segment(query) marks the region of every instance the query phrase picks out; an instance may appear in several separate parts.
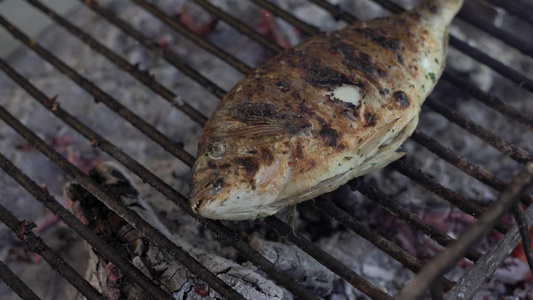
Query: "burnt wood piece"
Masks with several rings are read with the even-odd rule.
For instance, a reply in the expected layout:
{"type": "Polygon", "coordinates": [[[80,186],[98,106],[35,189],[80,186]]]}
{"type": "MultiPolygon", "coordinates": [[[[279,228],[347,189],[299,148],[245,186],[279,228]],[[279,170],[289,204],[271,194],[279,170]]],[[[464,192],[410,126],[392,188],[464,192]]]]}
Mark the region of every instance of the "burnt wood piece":
{"type": "MultiPolygon", "coordinates": [[[[167,252],[158,245],[151,241],[140,232],[109,209],[91,194],[78,184],[70,183],[65,186],[65,193],[72,202],[72,207],[76,215],[82,220],[99,236],[125,255],[135,266],[162,288],[172,294],[178,299],[185,297],[190,293],[194,293],[201,297],[209,296],[215,299],[225,299],[202,280],[197,278],[167,252]]],[[[99,165],[90,171],[89,175],[111,194],[120,199],[125,206],[139,214],[148,222],[194,257],[209,270],[235,289],[247,299],[282,299],[284,293],[276,284],[253,271],[227,259],[207,253],[172,235],[164,225],[159,221],[151,208],[142,198],[132,179],[117,164],[107,162],[99,165]]],[[[124,275],[122,271],[107,260],[97,252],[93,250],[86,277],[109,299],[149,299],[150,295],[124,275]]]]}

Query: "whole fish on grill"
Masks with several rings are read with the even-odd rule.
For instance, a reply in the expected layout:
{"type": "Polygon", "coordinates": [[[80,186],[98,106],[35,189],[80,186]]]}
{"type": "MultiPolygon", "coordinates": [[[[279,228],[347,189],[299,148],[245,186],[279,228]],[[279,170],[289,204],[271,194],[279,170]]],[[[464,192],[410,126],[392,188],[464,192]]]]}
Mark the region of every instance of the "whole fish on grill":
{"type": "Polygon", "coordinates": [[[198,158],[194,166],[190,189],[190,202],[193,210],[206,218],[236,220],[250,219],[271,215],[283,207],[307,200],[335,189],[349,180],[383,167],[404,155],[396,151],[416,127],[422,103],[433,89],[444,68],[448,37],[448,26],[462,4],[462,0],[432,0],[423,2],[412,10],[386,18],[357,22],[339,31],[321,34],[276,56],[250,73],[223,98],[208,121],[199,142],[198,158]]]}

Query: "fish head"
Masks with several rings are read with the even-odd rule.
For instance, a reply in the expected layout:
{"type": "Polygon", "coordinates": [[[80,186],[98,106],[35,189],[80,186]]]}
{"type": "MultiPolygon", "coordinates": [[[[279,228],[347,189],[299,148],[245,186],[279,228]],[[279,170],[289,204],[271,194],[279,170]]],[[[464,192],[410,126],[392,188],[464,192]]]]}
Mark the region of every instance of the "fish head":
{"type": "Polygon", "coordinates": [[[209,142],[200,144],[199,154],[193,169],[193,175],[190,187],[190,203],[193,210],[205,218],[236,220],[253,219],[273,214],[281,207],[273,206],[280,191],[290,175],[291,168],[285,156],[289,153],[288,143],[281,145],[269,139],[244,139],[240,137],[227,136],[222,138],[209,138],[209,142]]]}

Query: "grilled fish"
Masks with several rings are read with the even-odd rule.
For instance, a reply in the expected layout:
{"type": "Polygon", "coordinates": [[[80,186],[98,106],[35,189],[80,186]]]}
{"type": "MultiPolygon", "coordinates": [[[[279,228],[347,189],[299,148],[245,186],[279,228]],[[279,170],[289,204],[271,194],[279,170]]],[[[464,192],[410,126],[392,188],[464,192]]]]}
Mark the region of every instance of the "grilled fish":
{"type": "Polygon", "coordinates": [[[321,34],[276,56],[250,73],[223,98],[208,121],[199,142],[199,154],[194,166],[190,189],[190,203],[194,211],[207,218],[234,220],[251,219],[272,215],[280,209],[334,190],[351,179],[383,167],[404,155],[396,151],[416,127],[422,103],[433,89],[444,68],[448,37],[448,26],[462,4],[462,0],[432,0],[423,2],[412,10],[386,18],[357,22],[339,31],[321,34]]]}

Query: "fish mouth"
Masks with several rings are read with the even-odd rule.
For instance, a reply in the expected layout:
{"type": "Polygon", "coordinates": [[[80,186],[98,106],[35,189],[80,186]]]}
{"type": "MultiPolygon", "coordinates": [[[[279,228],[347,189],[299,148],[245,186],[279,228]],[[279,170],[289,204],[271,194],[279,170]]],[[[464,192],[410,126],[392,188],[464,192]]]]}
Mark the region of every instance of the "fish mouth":
{"type": "Polygon", "coordinates": [[[226,187],[218,191],[214,190],[211,183],[206,183],[203,187],[196,191],[191,191],[190,198],[191,207],[194,212],[205,218],[223,220],[236,220],[253,219],[257,217],[257,205],[263,201],[268,201],[263,193],[258,193],[248,187],[241,184],[226,187]]]}
{"type": "Polygon", "coordinates": [[[199,208],[205,204],[203,203],[209,202],[213,198],[210,194],[210,190],[206,187],[211,184],[210,182],[206,184],[202,184],[202,188],[198,189],[191,185],[191,189],[189,195],[189,202],[192,210],[196,213],[198,213],[199,208]]]}
{"type": "Polygon", "coordinates": [[[205,218],[221,220],[238,220],[255,219],[262,216],[267,216],[275,213],[278,209],[268,205],[268,204],[274,200],[272,195],[267,193],[254,193],[247,189],[233,189],[228,195],[224,195],[224,197],[218,197],[214,198],[210,197],[205,198],[193,204],[192,209],[201,216],[205,218]]]}
{"type": "Polygon", "coordinates": [[[206,198],[204,198],[190,197],[191,208],[195,213],[199,214],[199,208],[202,204],[203,201],[200,200],[204,199],[206,198]]]}
{"type": "Polygon", "coordinates": [[[283,164],[278,158],[269,165],[261,167],[254,179],[254,184],[240,176],[217,176],[224,177],[224,182],[232,182],[232,184],[228,184],[217,190],[215,185],[211,182],[207,182],[197,185],[198,189],[194,188],[191,189],[190,200],[191,207],[194,212],[206,218],[222,220],[238,220],[253,219],[274,214],[283,206],[278,206],[277,199],[281,190],[287,182],[292,170],[289,163],[283,164]]]}
{"type": "Polygon", "coordinates": [[[277,198],[280,189],[268,184],[262,185],[252,189],[247,183],[240,181],[240,183],[231,186],[227,186],[219,191],[214,192],[209,184],[197,192],[190,195],[191,210],[205,218],[223,220],[240,220],[253,219],[270,215],[276,213],[281,207],[277,205],[277,198]]]}

